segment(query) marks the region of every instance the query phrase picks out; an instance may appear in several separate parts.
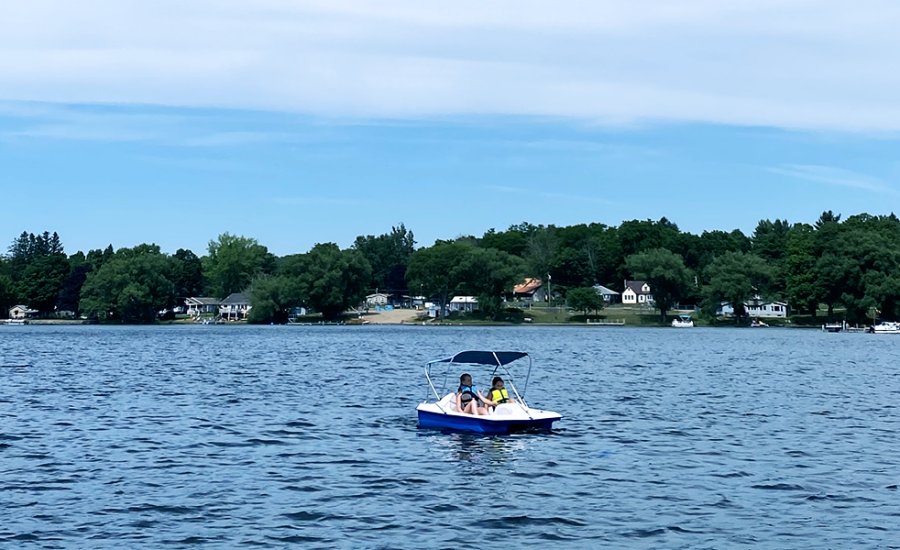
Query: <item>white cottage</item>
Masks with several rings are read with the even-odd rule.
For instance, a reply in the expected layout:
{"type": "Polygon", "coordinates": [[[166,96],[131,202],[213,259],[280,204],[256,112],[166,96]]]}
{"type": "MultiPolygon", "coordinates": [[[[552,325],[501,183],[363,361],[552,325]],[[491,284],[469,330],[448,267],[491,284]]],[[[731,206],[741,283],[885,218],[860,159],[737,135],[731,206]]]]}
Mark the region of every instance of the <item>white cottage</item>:
{"type": "Polygon", "coordinates": [[[456,296],[450,300],[449,309],[451,311],[472,312],[476,310],[478,306],[478,302],[477,297],[471,296],[456,296]]]}
{"type": "MultiPolygon", "coordinates": [[[[787,304],[784,302],[773,302],[754,299],[744,303],[744,307],[748,317],[761,318],[787,318],[787,304]]],[[[718,315],[726,317],[733,317],[735,313],[733,308],[729,303],[723,302],[717,310],[718,315]]]]}
{"type": "Polygon", "coordinates": [[[9,319],[23,320],[32,318],[38,314],[38,311],[31,309],[24,305],[16,305],[8,310],[9,319]]]}
{"type": "Polygon", "coordinates": [[[652,302],[653,298],[649,284],[644,281],[629,281],[625,280],[625,289],[622,294],[622,304],[629,304],[644,305],[652,302]]]}

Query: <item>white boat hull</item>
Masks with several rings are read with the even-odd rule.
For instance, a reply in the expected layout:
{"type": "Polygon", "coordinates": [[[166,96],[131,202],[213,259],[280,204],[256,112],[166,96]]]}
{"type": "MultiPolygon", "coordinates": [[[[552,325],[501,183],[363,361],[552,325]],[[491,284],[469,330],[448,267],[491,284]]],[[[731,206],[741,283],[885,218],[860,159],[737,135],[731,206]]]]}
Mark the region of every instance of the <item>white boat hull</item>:
{"type": "Polygon", "coordinates": [[[499,404],[492,413],[487,415],[476,415],[460,413],[455,410],[455,393],[451,393],[436,403],[422,403],[417,408],[419,427],[471,431],[489,434],[500,434],[515,431],[534,429],[550,429],[553,423],[563,417],[556,412],[533,409],[518,403],[499,404]]]}
{"type": "Polygon", "coordinates": [[[900,334],[900,323],[892,322],[883,322],[871,328],[871,332],[875,334],[900,334]]]}

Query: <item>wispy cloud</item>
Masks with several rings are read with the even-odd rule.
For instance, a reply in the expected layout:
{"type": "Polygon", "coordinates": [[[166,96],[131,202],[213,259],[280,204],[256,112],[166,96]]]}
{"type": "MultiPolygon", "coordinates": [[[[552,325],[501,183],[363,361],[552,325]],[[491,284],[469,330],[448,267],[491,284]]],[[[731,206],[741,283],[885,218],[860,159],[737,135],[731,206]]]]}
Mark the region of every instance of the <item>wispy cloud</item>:
{"type": "Polygon", "coordinates": [[[881,179],[847,170],[829,166],[790,164],[779,167],[769,167],[765,169],[770,172],[814,182],[860,189],[876,192],[896,195],[900,194],[897,190],[889,186],[881,179]]]}
{"type": "Polygon", "coordinates": [[[148,104],[195,107],[232,107],[295,112],[338,117],[424,119],[446,116],[514,115],[564,117],[615,124],[663,120],[849,131],[900,132],[900,72],[889,70],[900,47],[897,4],[892,0],[860,0],[856,2],[793,0],[642,0],[560,0],[553,3],[517,0],[430,2],[407,0],[373,3],[369,0],[262,0],[255,2],[188,0],[181,2],[94,0],[32,0],[14,3],[0,19],[0,100],[148,104]]]}
{"type": "Polygon", "coordinates": [[[484,188],[503,193],[551,199],[558,199],[603,204],[614,204],[614,201],[597,196],[589,196],[548,191],[542,191],[509,186],[497,185],[488,185],[484,188]]]}

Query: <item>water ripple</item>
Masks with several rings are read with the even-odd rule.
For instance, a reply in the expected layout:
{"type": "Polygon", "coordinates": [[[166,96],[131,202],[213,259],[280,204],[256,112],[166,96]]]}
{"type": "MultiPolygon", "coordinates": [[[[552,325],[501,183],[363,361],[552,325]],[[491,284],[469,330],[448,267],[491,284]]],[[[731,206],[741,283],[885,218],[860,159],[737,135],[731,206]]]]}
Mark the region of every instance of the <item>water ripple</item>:
{"type": "Polygon", "coordinates": [[[896,438],[900,420],[900,338],[794,331],[624,329],[393,327],[27,327],[0,327],[0,548],[51,548],[407,548],[476,549],[488,544],[549,548],[883,548],[896,546],[899,513],[896,438]],[[414,408],[424,397],[423,362],[465,348],[527,349],[537,365],[529,383],[529,401],[565,415],[553,432],[484,436],[417,429],[414,408]]]}

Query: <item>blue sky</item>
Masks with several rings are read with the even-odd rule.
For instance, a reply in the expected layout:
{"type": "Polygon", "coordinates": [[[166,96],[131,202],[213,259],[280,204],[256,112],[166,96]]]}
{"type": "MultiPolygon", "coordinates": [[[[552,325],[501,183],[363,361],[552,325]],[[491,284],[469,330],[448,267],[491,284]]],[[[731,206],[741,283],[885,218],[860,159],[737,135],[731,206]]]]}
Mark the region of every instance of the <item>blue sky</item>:
{"type": "Polygon", "coordinates": [[[667,217],[686,231],[753,229],[761,217],[813,222],[822,211],[890,213],[900,197],[900,73],[893,70],[900,10],[889,2],[712,2],[701,0],[635,3],[566,1],[558,2],[430,3],[396,0],[380,3],[265,0],[258,3],[194,1],[121,3],[96,0],[73,3],[38,0],[15,6],[0,25],[0,189],[5,214],[0,219],[0,239],[10,241],[22,231],[58,230],[68,251],[154,242],[170,253],[183,246],[202,254],[208,241],[224,231],[255,237],[277,255],[304,252],[319,241],[349,246],[358,234],[380,234],[403,221],[422,244],[522,222],[563,225],[667,217]]]}

